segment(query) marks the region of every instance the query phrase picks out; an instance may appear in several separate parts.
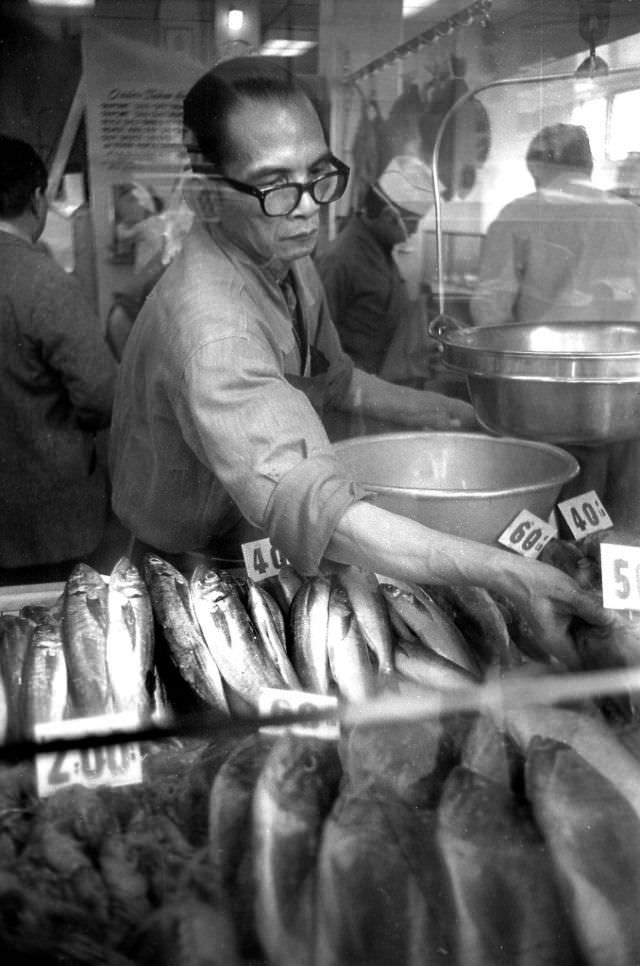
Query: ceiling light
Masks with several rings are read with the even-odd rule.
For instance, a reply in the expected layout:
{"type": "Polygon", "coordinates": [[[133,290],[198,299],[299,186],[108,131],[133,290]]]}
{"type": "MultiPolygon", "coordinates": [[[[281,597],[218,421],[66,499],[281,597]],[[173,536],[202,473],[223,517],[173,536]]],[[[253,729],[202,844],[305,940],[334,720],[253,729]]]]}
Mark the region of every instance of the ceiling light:
{"type": "Polygon", "coordinates": [[[230,7],[227,16],[227,24],[229,31],[235,33],[241,31],[244,25],[244,13],[242,9],[235,7],[230,7]]]}
{"type": "Polygon", "coordinates": [[[68,11],[75,10],[85,10],[92,9],[95,5],[95,0],[29,0],[30,5],[35,8],[55,8],[68,11]]]}
{"type": "Polygon", "coordinates": [[[317,46],[317,41],[299,40],[294,40],[286,38],[280,39],[272,39],[268,40],[260,47],[259,54],[266,56],[295,57],[300,55],[317,46]]]}

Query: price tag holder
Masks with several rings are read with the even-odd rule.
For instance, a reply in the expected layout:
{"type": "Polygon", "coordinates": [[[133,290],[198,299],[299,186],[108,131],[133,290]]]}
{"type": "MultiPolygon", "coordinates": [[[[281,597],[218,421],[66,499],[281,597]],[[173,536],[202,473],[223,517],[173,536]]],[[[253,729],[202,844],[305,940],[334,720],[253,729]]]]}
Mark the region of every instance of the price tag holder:
{"type": "Polygon", "coordinates": [[[640,611],[640,547],[602,543],[600,547],[603,599],[603,604],[605,608],[640,611]]]}
{"type": "MultiPolygon", "coordinates": [[[[45,797],[70,784],[80,784],[90,788],[106,785],[119,786],[141,783],[143,779],[141,755],[138,742],[92,747],[39,754],[35,758],[37,792],[39,796],[45,797]]],[[[139,728],[139,718],[134,712],[122,713],[72,719],[35,725],[35,740],[67,738],[139,728]]]]}
{"type": "Polygon", "coordinates": [[[265,688],[259,693],[258,708],[260,714],[270,716],[281,714],[309,713],[320,710],[327,710],[335,712],[335,718],[314,722],[303,722],[282,726],[270,725],[259,729],[265,733],[278,734],[286,730],[303,735],[309,735],[330,740],[338,740],[340,733],[337,717],[338,707],[338,699],[333,696],[293,690],[265,688]]]}
{"type": "Polygon", "coordinates": [[[281,552],[272,545],[269,537],[242,544],[241,548],[248,577],[255,582],[258,582],[272,576],[276,575],[288,561],[281,552]]]}
{"type": "Polygon", "coordinates": [[[613,526],[612,522],[596,492],[592,490],[559,503],[557,507],[567,523],[574,538],[579,539],[591,533],[610,528],[613,526]]]}
{"type": "Polygon", "coordinates": [[[537,558],[546,545],[556,534],[556,530],[552,525],[526,510],[522,510],[498,538],[498,542],[521,556],[537,558]]]}

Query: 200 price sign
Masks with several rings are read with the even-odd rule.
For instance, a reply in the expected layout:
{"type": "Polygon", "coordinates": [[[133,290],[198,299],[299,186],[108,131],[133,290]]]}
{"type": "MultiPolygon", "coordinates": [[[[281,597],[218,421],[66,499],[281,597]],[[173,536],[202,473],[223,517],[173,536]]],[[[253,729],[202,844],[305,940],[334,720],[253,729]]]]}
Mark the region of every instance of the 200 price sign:
{"type": "MultiPolygon", "coordinates": [[[[37,755],[35,760],[37,789],[40,796],[44,797],[67,785],[81,784],[87,787],[98,787],[104,785],[117,786],[140,783],[142,779],[142,767],[139,747],[136,742],[125,743],[76,749],[70,749],[37,755]]],[[[137,725],[137,718],[125,713],[121,715],[101,716],[41,724],[36,726],[36,738],[40,740],[48,738],[70,738],[86,734],[98,734],[114,730],[128,730],[137,725]]]]}
{"type": "Polygon", "coordinates": [[[339,724],[337,720],[338,702],[335,696],[291,690],[267,688],[261,690],[257,700],[260,714],[264,716],[293,715],[298,714],[302,716],[319,711],[323,712],[328,711],[330,716],[327,720],[291,722],[285,726],[270,725],[261,727],[262,732],[280,733],[283,729],[299,734],[307,734],[329,740],[338,740],[340,735],[339,724]]]}
{"type": "Polygon", "coordinates": [[[603,603],[606,608],[624,610],[640,610],[640,547],[636,547],[602,543],[600,548],[603,598],[603,603]]]}

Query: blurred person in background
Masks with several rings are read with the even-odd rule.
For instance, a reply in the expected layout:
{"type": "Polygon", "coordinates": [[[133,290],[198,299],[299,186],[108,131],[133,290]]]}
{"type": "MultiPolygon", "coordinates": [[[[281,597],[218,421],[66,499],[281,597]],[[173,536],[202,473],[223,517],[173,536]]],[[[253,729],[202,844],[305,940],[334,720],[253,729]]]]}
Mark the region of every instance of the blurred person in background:
{"type": "MultiPolygon", "coordinates": [[[[394,248],[406,242],[417,230],[420,220],[433,205],[433,193],[430,168],[420,159],[407,155],[400,155],[391,160],[377,180],[368,186],[360,210],[354,213],[339,234],[316,257],[316,263],[342,346],[358,368],[387,378],[391,369],[385,363],[394,338],[404,334],[403,327],[412,324],[414,311],[403,276],[394,257],[394,248]]],[[[416,360],[395,359],[391,381],[414,383],[416,360]]],[[[428,371],[428,360],[424,359],[424,377],[428,371]]]]}
{"type": "Polygon", "coordinates": [[[321,207],[338,199],[347,187],[348,168],[332,154],[315,104],[294,76],[266,58],[250,57],[225,60],[201,77],[185,96],[183,118],[193,177],[188,187],[196,218],[184,244],[146,300],[125,347],[117,384],[110,448],[114,509],[135,539],[131,547],[134,560],[151,547],[187,571],[202,560],[237,558],[243,541],[265,535],[302,575],[313,575],[336,564],[351,564],[418,583],[476,584],[501,592],[512,600],[549,647],[566,644],[573,615],[601,624],[610,620],[598,603],[555,567],[437,531],[376,506],[343,465],[330,442],[319,414],[325,405],[380,415],[402,427],[475,428],[473,408],[459,400],[389,383],[358,368],[341,348],[311,255],[318,240],[321,207]]]}
{"type": "Polygon", "coordinates": [[[476,325],[571,321],[623,321],[640,319],[640,210],[634,204],[591,185],[593,161],[589,138],[583,126],[557,124],[543,128],[531,141],[525,159],[536,190],[507,204],[489,227],[482,246],[478,281],[471,303],[472,322],[476,325]]]}
{"type": "Polygon", "coordinates": [[[95,433],[109,424],[113,399],[116,364],[105,343],[98,318],[76,279],[67,274],[37,243],[45,227],[47,212],[47,170],[42,160],[29,144],[0,134],[0,580],[2,584],[64,579],[75,561],[93,553],[104,534],[108,504],[106,472],[97,459],[95,433]]]}
{"type": "MultiPolygon", "coordinates": [[[[584,127],[561,123],[545,127],[531,140],[525,160],[535,186],[535,191],[506,205],[488,229],[482,249],[478,283],[471,302],[472,321],[477,325],[558,322],[640,322],[640,208],[631,202],[591,185],[593,161],[589,138],[584,127]]],[[[581,474],[563,489],[561,500],[595,489],[615,522],[629,526],[640,526],[640,501],[635,482],[640,474],[640,444],[634,440],[600,446],[566,446],[581,463],[581,474]]]]}

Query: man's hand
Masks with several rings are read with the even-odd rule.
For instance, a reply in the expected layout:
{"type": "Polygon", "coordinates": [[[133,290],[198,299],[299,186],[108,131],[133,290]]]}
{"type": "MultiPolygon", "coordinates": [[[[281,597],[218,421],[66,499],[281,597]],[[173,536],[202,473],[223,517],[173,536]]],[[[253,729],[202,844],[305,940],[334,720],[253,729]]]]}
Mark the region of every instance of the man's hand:
{"type": "Polygon", "coordinates": [[[415,425],[425,429],[444,430],[479,430],[473,407],[468,403],[462,400],[432,392],[425,391],[421,394],[424,398],[424,411],[415,415],[416,420],[415,425]]]}

